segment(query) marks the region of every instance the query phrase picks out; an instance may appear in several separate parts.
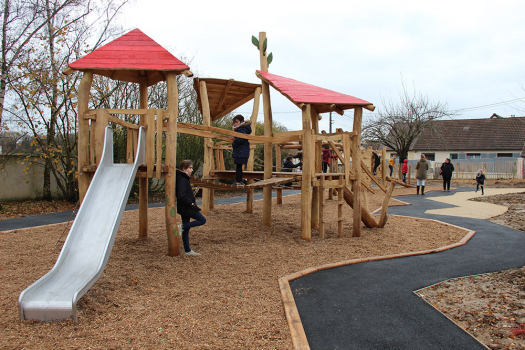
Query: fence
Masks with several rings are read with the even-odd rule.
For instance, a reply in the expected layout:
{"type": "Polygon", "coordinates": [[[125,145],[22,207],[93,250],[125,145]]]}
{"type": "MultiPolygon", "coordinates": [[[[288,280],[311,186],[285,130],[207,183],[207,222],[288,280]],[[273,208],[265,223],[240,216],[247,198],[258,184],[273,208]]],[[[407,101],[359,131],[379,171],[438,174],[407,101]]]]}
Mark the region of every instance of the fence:
{"type": "MultiPolygon", "coordinates": [[[[516,159],[497,159],[453,160],[451,161],[454,166],[453,179],[473,179],[476,175],[479,169],[482,169],[487,179],[525,179],[525,166],[523,158],[518,158],[516,159]]],[[[430,162],[430,167],[427,173],[427,179],[438,179],[442,177],[439,174],[442,163],[434,162],[430,162]]],[[[409,161],[410,173],[410,178],[415,179],[415,167],[418,162],[413,160],[409,161]]],[[[399,172],[399,164],[396,164],[394,175],[397,179],[399,172]]]]}

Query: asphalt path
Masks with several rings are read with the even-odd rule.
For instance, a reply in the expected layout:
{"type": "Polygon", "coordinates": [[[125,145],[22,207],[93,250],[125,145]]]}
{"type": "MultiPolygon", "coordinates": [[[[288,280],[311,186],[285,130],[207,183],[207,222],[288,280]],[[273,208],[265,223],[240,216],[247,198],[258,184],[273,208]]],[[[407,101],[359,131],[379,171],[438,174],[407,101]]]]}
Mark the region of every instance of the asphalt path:
{"type": "MultiPolygon", "coordinates": [[[[306,335],[311,349],[487,349],[484,346],[412,292],[414,291],[453,278],[519,267],[525,265],[525,233],[484,220],[459,217],[425,214],[426,210],[454,206],[426,199],[433,197],[453,194],[437,191],[427,193],[423,196],[403,196],[398,198],[413,205],[389,208],[389,214],[394,214],[439,220],[477,231],[472,239],[463,246],[437,253],[354,264],[316,272],[290,282],[306,335]]],[[[458,191],[472,191],[461,187],[458,191]]]]}
{"type": "MultiPolygon", "coordinates": [[[[67,222],[74,219],[77,211],[66,211],[64,212],[53,213],[34,216],[30,216],[5,220],[0,220],[0,232],[5,231],[27,228],[60,223],[67,222]]],[[[215,205],[226,204],[232,204],[246,202],[246,196],[236,197],[216,199],[214,200],[215,205]]],[[[283,196],[293,195],[300,193],[300,190],[283,190],[283,196]]],[[[126,211],[131,210],[138,210],[138,204],[133,205],[127,205],[125,209],[126,211]]],[[[164,207],[163,203],[148,204],[148,208],[164,207]]],[[[254,194],[254,200],[263,200],[263,194],[254,194]]],[[[276,192],[272,192],[272,197],[276,198],[276,192]]],[[[202,205],[199,200],[196,205],[202,205]]]]}

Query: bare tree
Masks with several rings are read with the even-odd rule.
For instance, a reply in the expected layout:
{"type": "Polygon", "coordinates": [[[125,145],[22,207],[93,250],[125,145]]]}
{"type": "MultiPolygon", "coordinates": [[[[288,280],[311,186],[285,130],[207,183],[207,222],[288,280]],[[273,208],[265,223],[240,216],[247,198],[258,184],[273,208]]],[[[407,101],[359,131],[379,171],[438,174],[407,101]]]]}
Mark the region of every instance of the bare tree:
{"type": "Polygon", "coordinates": [[[399,92],[399,101],[393,101],[391,97],[382,100],[382,108],[378,109],[377,115],[369,119],[367,123],[363,126],[363,139],[367,141],[382,144],[394,150],[399,156],[401,163],[407,158],[410,149],[413,143],[423,132],[432,128],[433,121],[452,116],[452,112],[448,110],[447,103],[433,101],[427,96],[419,92],[414,88],[413,92],[410,92],[403,82],[402,88],[399,92]]]}

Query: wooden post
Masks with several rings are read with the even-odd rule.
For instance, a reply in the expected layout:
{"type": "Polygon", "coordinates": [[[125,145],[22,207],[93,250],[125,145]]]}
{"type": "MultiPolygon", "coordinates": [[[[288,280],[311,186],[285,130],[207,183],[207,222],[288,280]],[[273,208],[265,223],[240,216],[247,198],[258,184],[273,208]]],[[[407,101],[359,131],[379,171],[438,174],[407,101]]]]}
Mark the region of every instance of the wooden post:
{"type": "Polygon", "coordinates": [[[368,190],[366,188],[364,184],[361,184],[362,191],[363,197],[363,207],[368,211],[369,211],[368,194],[367,195],[368,190]]]}
{"type": "MultiPolygon", "coordinates": [[[[199,86],[201,102],[203,118],[203,125],[207,126],[211,126],[211,115],[208,96],[207,92],[206,81],[200,81],[199,86]]],[[[203,174],[203,178],[209,177],[211,169],[212,156],[212,140],[209,138],[204,138],[204,153],[203,174]]],[[[210,209],[210,188],[202,188],[202,214],[208,214],[210,209]]]]}
{"type": "MultiPolygon", "coordinates": [[[[262,81],[263,104],[264,116],[264,137],[272,137],[272,123],[273,125],[269,85],[266,82],[262,81]]],[[[271,228],[272,191],[272,187],[268,186],[263,188],[263,225],[271,228]]],[[[273,167],[272,146],[271,142],[264,143],[264,179],[270,179],[272,176],[273,167]]],[[[266,38],[266,32],[259,32],[259,46],[261,71],[268,72],[267,56],[264,55],[263,44],[266,38]]]]}
{"type": "Polygon", "coordinates": [[[388,217],[387,218],[387,213],[389,202],[393,192],[395,186],[395,182],[391,182],[388,189],[384,199],[380,217],[378,225],[379,228],[383,228],[385,225],[387,221],[388,217]]]}
{"type": "Polygon", "coordinates": [[[176,74],[171,72],[166,72],[167,84],[167,98],[168,106],[167,117],[166,150],[166,165],[168,169],[165,179],[166,203],[165,208],[166,226],[168,241],[168,256],[178,256],[180,252],[180,240],[181,232],[177,231],[176,197],[176,160],[178,105],[178,89],[177,85],[176,74]]]}
{"type": "MultiPolygon", "coordinates": [[[[346,186],[350,185],[350,160],[352,155],[350,141],[351,143],[351,140],[348,134],[344,134],[343,137],[343,144],[344,160],[345,182],[346,186]]],[[[355,166],[355,161],[352,157],[352,162],[355,166]]]]}
{"type": "MultiPolygon", "coordinates": [[[[280,172],[282,167],[281,166],[281,145],[276,144],[275,146],[276,158],[276,172],[280,172]]],[[[276,202],[278,205],[282,205],[282,188],[277,188],[276,191],[276,202]]]]}
{"type": "MultiPolygon", "coordinates": [[[[255,135],[257,121],[260,101],[261,88],[259,87],[255,89],[253,106],[251,118],[252,130],[251,135],[255,135]]],[[[253,204],[254,198],[253,189],[249,188],[247,191],[246,212],[251,214],[253,211],[253,204]]],[[[250,154],[247,166],[248,171],[254,171],[254,148],[250,148],[250,154]]],[[[253,179],[248,179],[246,184],[253,184],[253,179]]]]}
{"type": "Polygon", "coordinates": [[[99,165],[100,163],[104,147],[105,135],[105,130],[108,125],[109,115],[107,110],[103,109],[97,111],[97,121],[95,129],[95,148],[96,164],[99,165]]]}
{"type": "MultiPolygon", "coordinates": [[[[314,153],[313,152],[314,162],[314,173],[322,173],[322,160],[321,156],[322,152],[322,141],[315,141],[315,135],[319,135],[319,115],[316,110],[311,116],[312,134],[312,142],[314,153]]],[[[319,198],[322,194],[323,188],[319,186],[314,186],[312,192],[312,212],[311,216],[312,222],[312,228],[319,228],[319,198]]]]}
{"type": "Polygon", "coordinates": [[[89,120],[84,119],[84,115],[88,109],[89,98],[90,90],[93,78],[93,72],[89,71],[84,72],[84,73],[78,88],[78,126],[79,130],[78,143],[78,170],[79,178],[78,176],[79,196],[80,202],[82,203],[90,183],[90,174],[82,172],[82,168],[89,165],[89,141],[90,137],[89,120]]]}
{"type": "Polygon", "coordinates": [[[356,135],[352,139],[352,161],[355,178],[354,188],[353,227],[353,237],[361,237],[361,185],[360,187],[361,179],[361,171],[360,167],[361,161],[361,152],[360,148],[361,142],[361,133],[362,111],[362,107],[355,107],[354,112],[354,117],[353,130],[356,135]]]}
{"type": "MultiPolygon", "coordinates": [[[[146,177],[142,178],[142,176],[139,180],[139,229],[138,238],[146,238],[148,231],[148,185],[149,179],[146,177]]],[[[140,109],[148,109],[148,88],[146,79],[141,79],[139,87],[140,96],[139,99],[139,103],[140,109]]],[[[140,124],[145,126],[146,122],[146,118],[143,114],[140,117],[140,124]]]]}
{"type": "Polygon", "coordinates": [[[303,142],[302,146],[303,158],[301,188],[301,236],[304,240],[309,241],[311,240],[311,204],[312,196],[311,192],[312,176],[314,166],[312,138],[311,121],[312,110],[316,109],[310,104],[308,104],[303,107],[302,116],[303,142]]]}
{"type": "Polygon", "coordinates": [[[338,199],[337,206],[338,204],[338,229],[337,233],[338,237],[342,237],[343,235],[343,212],[344,194],[343,187],[345,187],[346,186],[344,180],[342,176],[339,177],[338,199]]]}
{"type": "MultiPolygon", "coordinates": [[[[325,239],[324,215],[324,191],[321,189],[324,189],[324,180],[325,178],[323,174],[320,179],[320,184],[319,189],[320,187],[321,191],[319,194],[318,199],[319,204],[318,205],[318,216],[319,230],[319,234],[321,239],[325,239]]],[[[332,191],[331,187],[329,190],[332,191]]]]}

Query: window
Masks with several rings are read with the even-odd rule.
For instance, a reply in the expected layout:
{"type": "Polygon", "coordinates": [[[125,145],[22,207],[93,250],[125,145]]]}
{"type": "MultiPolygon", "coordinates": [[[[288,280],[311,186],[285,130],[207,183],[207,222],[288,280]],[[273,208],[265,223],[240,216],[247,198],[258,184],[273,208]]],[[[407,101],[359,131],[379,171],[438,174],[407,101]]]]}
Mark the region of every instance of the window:
{"type": "Polygon", "coordinates": [[[451,160],[458,159],[458,154],[456,153],[452,153],[451,152],[450,157],[451,160]]]}
{"type": "Polygon", "coordinates": [[[497,156],[498,158],[503,157],[513,157],[513,154],[511,153],[497,153],[497,156]]]}
{"type": "Polygon", "coordinates": [[[424,153],[427,160],[431,161],[435,161],[435,153],[424,153]]]}
{"type": "Polygon", "coordinates": [[[466,156],[467,159],[472,159],[481,158],[481,154],[479,153],[467,153],[466,156]]]}

